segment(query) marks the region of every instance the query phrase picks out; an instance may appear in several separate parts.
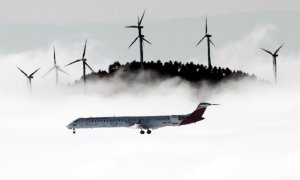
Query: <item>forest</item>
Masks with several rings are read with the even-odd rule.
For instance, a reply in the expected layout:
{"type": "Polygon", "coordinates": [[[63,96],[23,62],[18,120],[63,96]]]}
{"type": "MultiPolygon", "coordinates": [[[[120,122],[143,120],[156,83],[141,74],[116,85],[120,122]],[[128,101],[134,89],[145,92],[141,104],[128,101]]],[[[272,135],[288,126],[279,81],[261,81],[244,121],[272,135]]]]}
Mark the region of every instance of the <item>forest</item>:
{"type": "MultiPolygon", "coordinates": [[[[97,71],[87,75],[87,81],[93,81],[105,78],[113,78],[116,74],[121,73],[121,79],[126,80],[133,75],[137,74],[141,72],[150,72],[156,75],[154,80],[160,79],[164,79],[178,77],[192,83],[196,83],[202,81],[207,81],[211,83],[217,83],[226,80],[231,79],[235,80],[244,79],[257,80],[257,77],[253,74],[251,75],[247,73],[237,70],[232,70],[227,67],[225,68],[215,66],[211,68],[202,64],[194,64],[193,62],[189,62],[185,64],[177,61],[170,61],[162,63],[160,60],[147,62],[143,62],[143,69],[141,69],[141,63],[135,60],[125,64],[121,64],[117,61],[110,65],[109,66],[108,71],[102,70],[97,71]]],[[[82,76],[80,82],[83,78],[82,76]]]]}

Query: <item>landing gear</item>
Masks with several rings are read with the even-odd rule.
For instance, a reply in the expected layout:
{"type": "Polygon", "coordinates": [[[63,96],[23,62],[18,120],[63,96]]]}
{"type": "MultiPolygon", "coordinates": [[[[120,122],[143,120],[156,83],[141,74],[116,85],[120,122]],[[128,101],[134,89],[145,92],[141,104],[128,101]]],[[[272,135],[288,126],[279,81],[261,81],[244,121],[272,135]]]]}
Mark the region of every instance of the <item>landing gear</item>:
{"type": "MultiPolygon", "coordinates": [[[[147,134],[151,134],[151,130],[148,129],[146,132],[147,134]]],[[[140,132],[140,134],[145,134],[145,131],[142,129],[140,132]]]]}
{"type": "Polygon", "coordinates": [[[73,128],[73,134],[77,133],[76,132],[75,128],[74,130],[73,128]]]}

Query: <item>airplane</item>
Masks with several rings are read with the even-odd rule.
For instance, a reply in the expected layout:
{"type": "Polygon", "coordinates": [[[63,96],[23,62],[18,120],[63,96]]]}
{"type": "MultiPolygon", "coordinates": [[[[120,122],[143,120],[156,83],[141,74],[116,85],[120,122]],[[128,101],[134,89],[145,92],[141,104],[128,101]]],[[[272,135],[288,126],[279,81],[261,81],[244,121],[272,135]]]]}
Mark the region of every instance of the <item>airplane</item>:
{"type": "Polygon", "coordinates": [[[67,126],[68,129],[72,129],[74,134],[76,133],[76,129],[93,128],[103,128],[122,127],[135,128],[140,129],[140,134],[145,134],[145,129],[147,134],[151,134],[151,130],[160,128],[168,126],[178,126],[185,125],[198,122],[204,119],[203,115],[207,107],[213,105],[220,105],[218,104],[213,104],[201,102],[193,112],[188,114],[182,115],[175,115],[153,116],[131,116],[109,117],[99,117],[79,118],[73,121],[69,124],[67,126]]]}

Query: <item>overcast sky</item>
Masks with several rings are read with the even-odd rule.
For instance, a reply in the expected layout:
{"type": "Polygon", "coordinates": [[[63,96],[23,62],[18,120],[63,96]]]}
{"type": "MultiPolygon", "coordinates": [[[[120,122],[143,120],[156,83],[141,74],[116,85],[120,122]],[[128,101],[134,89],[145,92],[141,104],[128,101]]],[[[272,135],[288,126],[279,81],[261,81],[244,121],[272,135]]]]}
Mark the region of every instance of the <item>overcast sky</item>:
{"type": "Polygon", "coordinates": [[[49,0],[45,1],[37,0],[28,0],[24,1],[16,0],[1,0],[0,15],[0,22],[12,23],[19,22],[33,22],[37,23],[62,22],[75,22],[79,21],[102,22],[125,22],[132,21],[132,17],[135,19],[137,14],[142,12],[145,8],[152,13],[147,17],[151,20],[158,19],[180,17],[193,17],[198,16],[220,14],[253,11],[293,11],[300,12],[300,1],[296,0],[222,0],[138,0],[71,0],[49,0]]]}

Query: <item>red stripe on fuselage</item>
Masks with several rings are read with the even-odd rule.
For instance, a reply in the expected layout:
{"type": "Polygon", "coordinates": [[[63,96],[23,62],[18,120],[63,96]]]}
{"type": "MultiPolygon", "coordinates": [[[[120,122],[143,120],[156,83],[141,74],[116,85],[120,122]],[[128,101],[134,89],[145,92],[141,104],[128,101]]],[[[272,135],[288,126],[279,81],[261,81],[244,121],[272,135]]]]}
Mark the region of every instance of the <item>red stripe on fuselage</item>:
{"type": "Polygon", "coordinates": [[[204,119],[202,116],[204,113],[206,109],[206,107],[200,107],[184,119],[180,124],[180,125],[184,125],[197,122],[204,119]]]}

